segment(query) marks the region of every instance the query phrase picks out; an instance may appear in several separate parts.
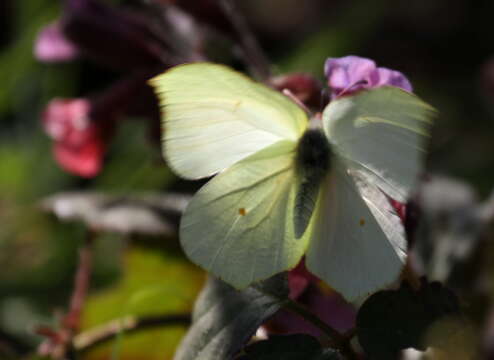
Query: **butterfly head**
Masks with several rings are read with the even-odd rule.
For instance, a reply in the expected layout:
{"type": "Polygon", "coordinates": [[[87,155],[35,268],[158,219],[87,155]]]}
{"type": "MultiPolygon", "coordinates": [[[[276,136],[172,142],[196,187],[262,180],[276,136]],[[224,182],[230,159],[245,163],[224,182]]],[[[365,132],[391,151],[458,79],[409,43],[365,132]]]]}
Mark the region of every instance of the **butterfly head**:
{"type": "Polygon", "coordinates": [[[321,128],[309,128],[301,137],[298,143],[296,153],[296,164],[298,169],[303,176],[311,178],[316,177],[320,180],[330,169],[331,153],[331,148],[326,136],[321,128]]]}

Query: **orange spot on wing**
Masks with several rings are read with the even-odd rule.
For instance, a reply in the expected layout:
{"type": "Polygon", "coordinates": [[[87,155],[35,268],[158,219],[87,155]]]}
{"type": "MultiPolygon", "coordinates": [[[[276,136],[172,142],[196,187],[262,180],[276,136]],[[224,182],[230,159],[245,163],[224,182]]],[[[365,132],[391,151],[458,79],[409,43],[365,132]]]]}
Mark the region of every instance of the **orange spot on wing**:
{"type": "Polygon", "coordinates": [[[365,219],[363,218],[361,218],[359,222],[360,227],[361,226],[364,226],[365,224],[365,219]]]}
{"type": "Polygon", "coordinates": [[[237,101],[234,105],[233,111],[236,112],[241,104],[241,103],[240,99],[239,101],[237,101]]]}
{"type": "Polygon", "coordinates": [[[245,216],[246,214],[247,213],[245,208],[239,208],[239,213],[241,216],[245,216]]]}

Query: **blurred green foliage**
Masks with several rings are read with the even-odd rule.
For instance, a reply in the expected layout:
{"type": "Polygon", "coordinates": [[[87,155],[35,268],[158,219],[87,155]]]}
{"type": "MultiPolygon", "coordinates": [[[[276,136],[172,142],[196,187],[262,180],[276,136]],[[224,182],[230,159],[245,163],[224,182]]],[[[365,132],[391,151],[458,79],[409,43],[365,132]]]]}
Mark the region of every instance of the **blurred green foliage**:
{"type": "MultiPolygon", "coordinates": [[[[159,253],[149,249],[133,247],[127,251],[122,259],[124,271],[122,278],[112,287],[94,294],[87,304],[84,319],[84,328],[90,329],[95,326],[117,318],[121,318],[128,315],[161,315],[183,313],[190,313],[195,298],[203,282],[204,276],[200,269],[190,266],[181,256],[159,253]]],[[[107,359],[113,354],[118,354],[118,359],[122,360],[142,358],[147,359],[161,359],[171,357],[179,340],[184,333],[184,327],[171,327],[166,330],[158,329],[130,335],[123,333],[112,342],[88,352],[88,360],[107,359]]]]}

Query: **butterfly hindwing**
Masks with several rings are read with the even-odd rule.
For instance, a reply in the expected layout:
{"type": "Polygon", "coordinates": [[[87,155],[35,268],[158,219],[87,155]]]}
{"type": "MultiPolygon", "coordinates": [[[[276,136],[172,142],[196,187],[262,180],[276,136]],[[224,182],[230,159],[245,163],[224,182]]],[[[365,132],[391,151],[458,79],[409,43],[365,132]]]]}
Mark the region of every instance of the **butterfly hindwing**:
{"type": "Polygon", "coordinates": [[[150,83],[154,86],[159,97],[163,112],[163,151],[168,163],[177,174],[184,178],[195,179],[209,176],[225,169],[242,159],[281,140],[297,141],[307,125],[307,118],[304,112],[284,95],[250,79],[243,75],[224,66],[210,63],[197,63],[178,66],[152,79],[150,83]]]}
{"type": "Polygon", "coordinates": [[[406,258],[406,244],[400,219],[390,205],[385,195],[374,185],[368,183],[365,179],[347,172],[346,168],[341,163],[334,166],[328,180],[321,189],[321,197],[306,259],[307,268],[326,282],[350,301],[354,301],[390,284],[397,279],[406,258]]]}
{"type": "Polygon", "coordinates": [[[293,163],[295,144],[289,141],[281,141],[232,166],[212,179],[195,195],[185,212],[181,222],[180,235],[182,246],[190,259],[221,279],[238,288],[243,288],[255,281],[263,279],[295,266],[305,252],[307,244],[307,238],[295,239],[293,227],[293,213],[296,191],[293,163]]]}

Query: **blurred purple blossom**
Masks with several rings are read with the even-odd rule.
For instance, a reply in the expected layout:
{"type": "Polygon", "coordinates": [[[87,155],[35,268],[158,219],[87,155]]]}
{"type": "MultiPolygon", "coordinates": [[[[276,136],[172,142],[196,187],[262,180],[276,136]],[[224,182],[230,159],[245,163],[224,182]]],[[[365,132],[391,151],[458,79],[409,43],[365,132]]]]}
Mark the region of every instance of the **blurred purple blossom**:
{"type": "Polygon", "coordinates": [[[167,56],[165,44],[152,30],[151,23],[137,13],[131,13],[96,0],[67,0],[62,17],[60,21],[64,34],[74,43],[78,46],[83,54],[99,63],[115,69],[133,69],[137,67],[158,66],[164,62],[167,56]]]}
{"type": "Polygon", "coordinates": [[[61,30],[59,22],[55,22],[43,28],[38,35],[35,43],[34,54],[37,59],[43,62],[61,62],[73,60],[78,54],[78,48],[69,40],[68,40],[61,30]]]}
{"type": "Polygon", "coordinates": [[[328,58],[325,63],[324,69],[332,94],[332,98],[345,94],[350,94],[362,89],[369,89],[387,85],[397,87],[407,91],[412,92],[412,86],[406,77],[400,72],[382,67],[376,67],[375,61],[353,55],[340,58],[328,58]]]}

